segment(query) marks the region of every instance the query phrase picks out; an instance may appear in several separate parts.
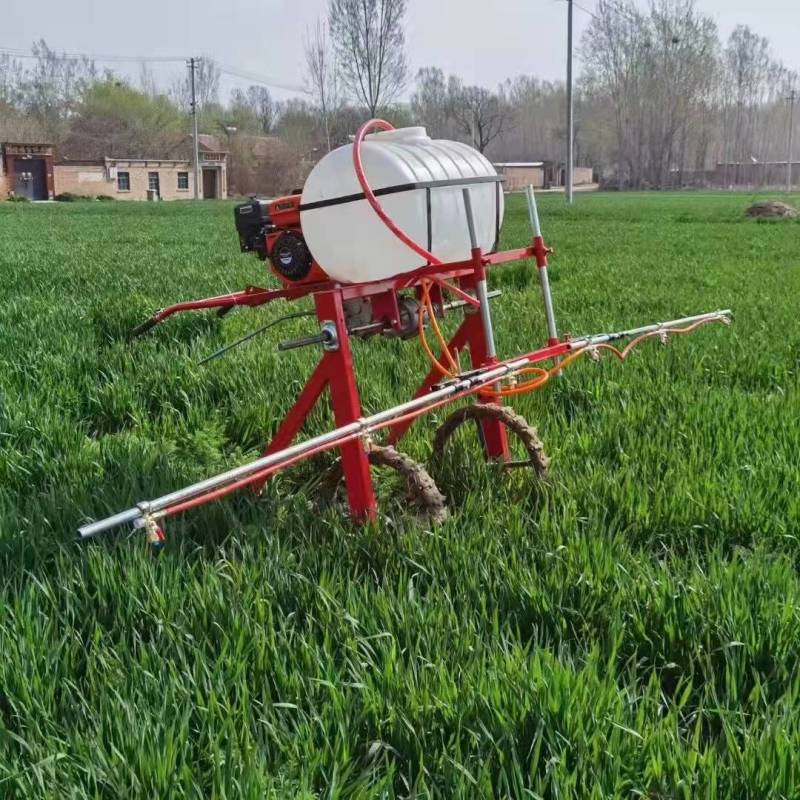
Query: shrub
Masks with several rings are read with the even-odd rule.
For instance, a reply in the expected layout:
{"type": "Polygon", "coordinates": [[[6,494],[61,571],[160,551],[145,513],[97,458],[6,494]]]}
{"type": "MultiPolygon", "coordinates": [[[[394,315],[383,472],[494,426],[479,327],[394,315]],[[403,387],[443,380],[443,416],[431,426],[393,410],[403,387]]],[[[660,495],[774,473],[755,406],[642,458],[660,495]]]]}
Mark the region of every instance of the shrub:
{"type": "Polygon", "coordinates": [[[63,192],[55,196],[55,200],[61,202],[89,202],[94,200],[95,198],[91,196],[87,196],[76,194],[69,192],[63,192]]]}

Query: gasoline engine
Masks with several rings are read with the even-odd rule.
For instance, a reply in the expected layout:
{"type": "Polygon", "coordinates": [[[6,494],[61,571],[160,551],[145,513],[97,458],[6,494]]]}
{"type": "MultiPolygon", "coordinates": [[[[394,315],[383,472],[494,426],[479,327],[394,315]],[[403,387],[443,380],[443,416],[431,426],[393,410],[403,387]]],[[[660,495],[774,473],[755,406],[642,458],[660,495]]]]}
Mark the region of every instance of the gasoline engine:
{"type": "MultiPolygon", "coordinates": [[[[285,287],[314,285],[329,280],[329,276],[314,259],[304,239],[300,216],[302,196],[300,192],[272,200],[266,200],[255,197],[233,209],[241,251],[255,254],[261,260],[269,263],[271,272],[285,287]]],[[[423,323],[427,328],[427,309],[420,309],[420,302],[411,294],[396,294],[397,307],[395,314],[387,313],[377,317],[369,297],[352,298],[343,302],[348,333],[363,338],[374,335],[397,336],[405,339],[418,335],[418,320],[423,314],[423,323]]],[[[462,307],[466,301],[455,301],[450,303],[433,305],[435,313],[440,317],[444,311],[462,307]]],[[[500,292],[492,292],[490,297],[498,296],[500,292]]],[[[292,349],[290,344],[281,349],[292,349]]]]}
{"type": "Polygon", "coordinates": [[[327,276],[314,261],[303,237],[300,220],[301,193],[294,194],[269,201],[255,198],[234,208],[236,227],[239,237],[241,251],[255,253],[261,260],[269,261],[272,272],[285,285],[314,283],[326,280],[327,276]]]}

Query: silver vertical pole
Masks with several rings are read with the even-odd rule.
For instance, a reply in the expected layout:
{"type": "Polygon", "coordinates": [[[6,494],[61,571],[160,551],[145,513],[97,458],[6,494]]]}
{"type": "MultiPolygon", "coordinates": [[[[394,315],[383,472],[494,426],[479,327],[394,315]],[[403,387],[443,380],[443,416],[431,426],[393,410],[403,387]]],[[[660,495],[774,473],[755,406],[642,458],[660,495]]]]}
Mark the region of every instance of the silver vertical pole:
{"type": "MultiPolygon", "coordinates": [[[[496,358],[496,350],[487,287],[487,282],[485,276],[476,282],[476,295],[480,305],[480,311],[486,345],[487,355],[491,358],[496,358]]],[[[469,232],[471,247],[473,251],[478,248],[476,233],[469,189],[465,187],[462,191],[469,232]]]]}
{"type": "MultiPolygon", "coordinates": [[[[548,336],[552,341],[558,338],[554,309],[547,266],[540,266],[538,270],[545,309],[548,332],[548,336]]],[[[526,192],[530,221],[534,237],[541,238],[541,230],[537,206],[533,188],[530,184],[526,189],[526,192]]]]}
{"type": "Polygon", "coordinates": [[[574,154],[574,114],[573,91],[573,0],[567,0],[568,4],[567,73],[567,147],[565,185],[566,200],[568,204],[573,204],[573,184],[574,178],[573,174],[574,154]]]}
{"type": "Polygon", "coordinates": [[[791,193],[793,188],[792,164],[793,148],[793,134],[794,112],[794,105],[797,94],[794,88],[789,97],[789,123],[788,142],[787,165],[787,193],[791,193]]]}
{"type": "Polygon", "coordinates": [[[191,110],[193,122],[193,161],[194,183],[194,200],[199,199],[199,156],[198,123],[195,74],[199,59],[192,57],[188,63],[190,70],[191,104],[191,110]]]}

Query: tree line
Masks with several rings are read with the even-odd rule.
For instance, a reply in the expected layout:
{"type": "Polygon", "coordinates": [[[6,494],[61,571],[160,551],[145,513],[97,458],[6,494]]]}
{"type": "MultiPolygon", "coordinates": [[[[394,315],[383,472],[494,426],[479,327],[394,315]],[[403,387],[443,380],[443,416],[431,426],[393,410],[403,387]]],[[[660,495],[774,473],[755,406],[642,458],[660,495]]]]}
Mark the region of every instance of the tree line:
{"type": "MultiPolygon", "coordinates": [[[[201,58],[196,80],[201,132],[218,135],[232,154],[233,185],[257,183],[260,191],[285,190],[302,179],[302,170],[327,150],[345,143],[365,116],[385,116],[397,125],[424,124],[432,136],[467,141],[495,160],[563,160],[566,148],[565,85],[522,73],[493,88],[468,84],[436,66],[423,66],[412,75],[406,55],[405,33],[406,0],[329,0],[328,14],[308,32],[304,41],[306,96],[276,102],[268,88],[258,85],[235,89],[225,100],[220,97],[220,70],[212,58],[201,58]],[[268,136],[272,145],[254,145],[268,136]]],[[[799,76],[774,57],[768,40],[741,25],[723,43],[714,20],[699,11],[694,0],[652,0],[645,11],[629,0],[600,0],[579,47],[580,76],[576,90],[575,152],[577,164],[594,167],[606,180],[622,188],[676,186],[713,168],[718,162],[758,163],[786,159],[787,96],[800,85],[799,76]]],[[[143,64],[138,80],[125,79],[87,58],[64,57],[41,41],[35,44],[31,61],[0,55],[0,140],[37,140],[55,143],[62,158],[97,159],[105,155],[166,158],[191,155],[187,138],[191,88],[185,72],[164,89],[143,64]]]]}

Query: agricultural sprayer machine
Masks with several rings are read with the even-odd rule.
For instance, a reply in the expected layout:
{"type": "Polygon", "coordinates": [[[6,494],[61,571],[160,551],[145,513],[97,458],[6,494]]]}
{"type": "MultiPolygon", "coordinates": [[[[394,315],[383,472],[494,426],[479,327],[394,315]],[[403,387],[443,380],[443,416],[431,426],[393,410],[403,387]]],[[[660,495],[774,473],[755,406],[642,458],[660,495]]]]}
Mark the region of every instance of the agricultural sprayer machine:
{"type": "Polygon", "coordinates": [[[282,343],[281,350],[317,345],[322,352],[318,364],[267,447],[263,457],[80,528],[84,539],[127,523],[143,530],[154,547],[163,543],[163,520],[249,487],[259,488],[276,472],[329,450],[338,450],[351,515],[359,522],[376,518],[377,506],[370,468],[379,464],[398,470],[435,521],[445,516],[444,499],[426,470],[394,447],[416,418],[459,401],[467,401],[447,417],[435,433],[434,450],[442,450],[450,436],[464,423],[476,422],[485,457],[512,466],[526,466],[542,477],[548,462],[535,430],[503,401],[541,387],[584,355],[594,358],[607,351],[622,360],[642,341],[690,332],[707,323],[730,321],[728,309],[615,332],[559,338],[548,276],[548,249],[543,240],[533,189],[526,190],[533,241],[525,248],[497,251],[504,210],[501,179],[483,155],[464,144],[430,139],[423,128],[395,129],[383,120],[371,120],[361,127],[352,144],[330,152],[313,169],[301,193],[269,202],[254,199],[234,209],[241,250],[253,252],[268,263],[281,285],[273,290],[254,286],[220,296],[180,303],[162,309],[132,333],[139,335],[177,313],[211,308],[223,314],[237,307],[312,297],[319,329],[307,337],[282,343]],[[379,335],[419,340],[432,368],[411,400],[368,416],[363,416],[350,342],[379,335]],[[486,270],[519,261],[533,262],[538,271],[547,327],[546,346],[509,358],[497,356],[486,270]],[[336,427],[331,431],[293,444],[308,416],[327,388],[336,427]],[[456,310],[464,319],[448,342],[439,321],[456,310]],[[509,435],[519,438],[527,455],[520,461],[512,460],[509,435]],[[469,367],[461,366],[464,352],[469,355],[469,367]],[[627,340],[622,350],[612,343],[627,340]]]}

